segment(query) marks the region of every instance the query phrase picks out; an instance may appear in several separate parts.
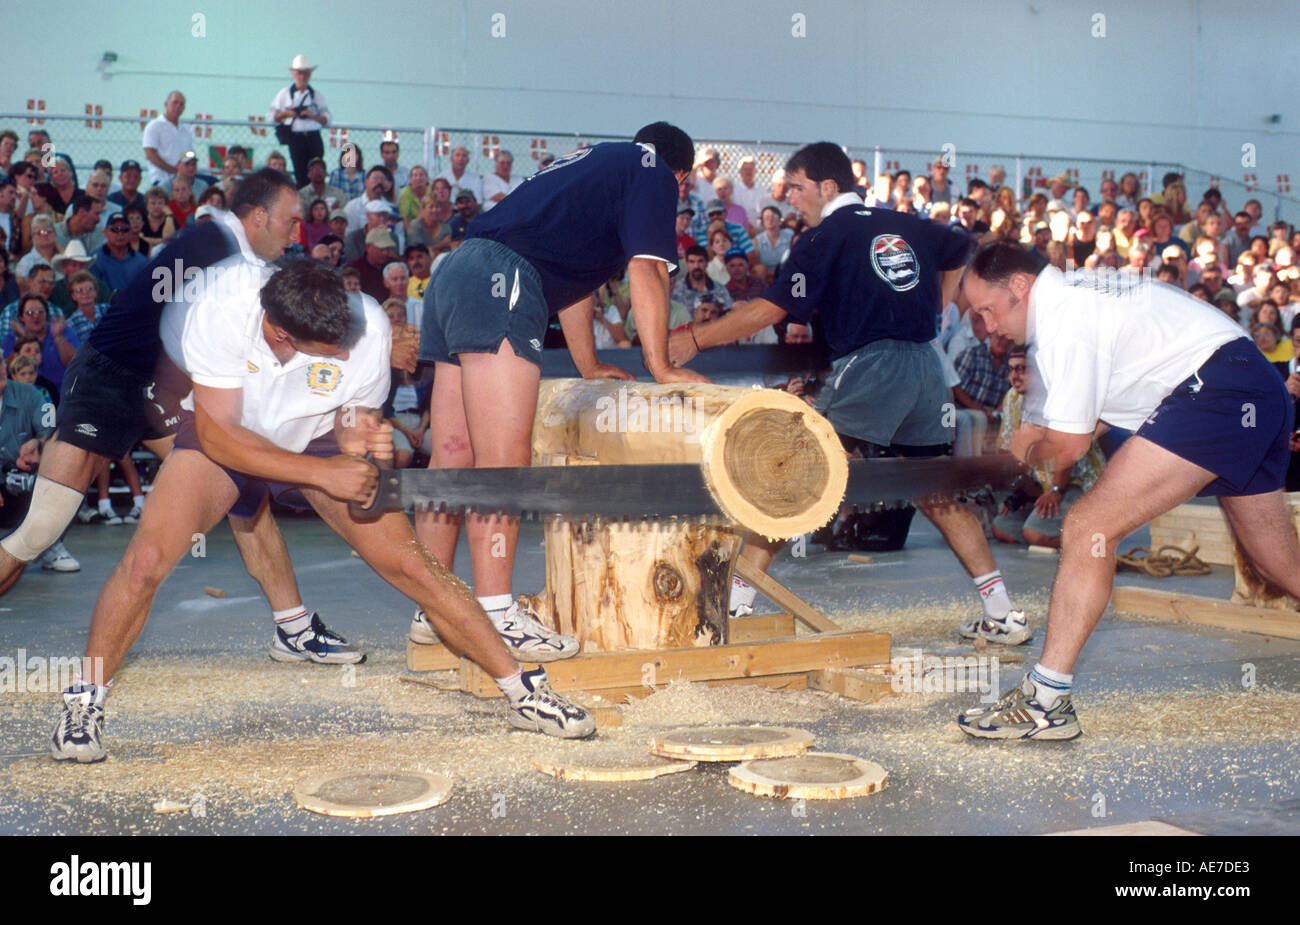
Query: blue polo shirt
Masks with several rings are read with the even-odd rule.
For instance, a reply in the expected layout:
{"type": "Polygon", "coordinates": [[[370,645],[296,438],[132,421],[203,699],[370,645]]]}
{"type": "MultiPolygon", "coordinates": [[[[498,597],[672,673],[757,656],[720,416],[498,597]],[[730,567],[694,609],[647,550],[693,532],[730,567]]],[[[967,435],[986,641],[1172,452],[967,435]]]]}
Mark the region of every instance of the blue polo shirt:
{"type": "Polygon", "coordinates": [[[117,292],[126,288],[132,278],[148,264],[149,258],[133,250],[129,250],[126,258],[120,260],[112,255],[106,243],[97,250],[89,271],[109,288],[110,292],[117,292]]]}
{"type": "Polygon", "coordinates": [[[44,395],[33,385],[10,380],[5,386],[0,401],[0,463],[9,464],[16,462],[19,450],[24,443],[36,436],[47,437],[53,432],[53,426],[44,424],[48,404],[44,395]]]}
{"type": "Polygon", "coordinates": [[[587,296],[615,275],[628,260],[639,255],[660,258],[673,271],[677,259],[675,225],[678,189],[672,169],[648,149],[630,142],[609,142],[566,154],[526,181],[492,209],[470,222],[466,238],[487,238],[505,245],[530,263],[539,274],[549,311],[552,315],[587,296]]]}
{"type": "Polygon", "coordinates": [[[162,313],[169,299],[178,300],[183,296],[183,288],[172,289],[171,281],[175,279],[179,267],[182,279],[193,270],[202,270],[239,252],[238,243],[220,221],[212,221],[182,230],[119,292],[94,328],[87,342],[98,351],[145,379],[152,379],[162,346],[159,330],[162,313]]]}
{"type": "Polygon", "coordinates": [[[973,241],[963,229],[947,227],[907,214],[885,209],[868,208],[855,194],[843,194],[831,203],[835,209],[797,240],[774,283],[761,295],[803,323],[817,315],[834,360],[875,341],[889,339],[925,343],[934,339],[940,303],[940,272],[962,267],[973,241]]]}

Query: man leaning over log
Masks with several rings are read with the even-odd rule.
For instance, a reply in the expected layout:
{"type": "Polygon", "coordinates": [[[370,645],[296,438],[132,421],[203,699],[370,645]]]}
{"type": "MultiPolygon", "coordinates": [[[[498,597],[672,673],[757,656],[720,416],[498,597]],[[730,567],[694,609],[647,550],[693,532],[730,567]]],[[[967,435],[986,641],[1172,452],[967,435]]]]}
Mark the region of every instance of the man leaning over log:
{"type": "MultiPolygon", "coordinates": [[[[554,161],[469,226],[465,242],[442,263],[425,293],[419,360],[436,365],[431,405],[432,468],[513,467],[530,465],[532,427],[537,403],[543,340],[550,317],[558,315],[574,363],[584,378],[634,378],[622,369],[597,363],[592,325],[593,293],[627,263],[632,306],[647,368],[658,382],[708,382],[706,378],[668,363],[669,273],[676,263],[675,215],[679,184],[693,166],[693,142],[680,128],[661,122],[642,127],[631,143],[612,142],[579,149],[554,161]]],[[[518,657],[529,662],[567,658],[578,652],[578,640],[546,628],[515,600],[511,582],[519,520],[470,514],[467,526],[477,599],[518,657]]],[[[445,567],[451,569],[462,518],[458,515],[416,514],[417,534],[445,567]]],[[[438,641],[422,610],[416,611],[408,637],[419,644],[438,641]]]]}
{"type": "MultiPolygon", "coordinates": [[[[970,249],[967,233],[886,209],[869,209],[856,193],[850,161],[838,145],[821,141],[796,151],[785,166],[787,196],[811,228],[797,242],[773,284],[758,298],[740,304],[724,318],[672,334],[669,353],[674,364],[686,363],[701,349],[735,341],[788,316],[807,324],[816,312],[832,352],[832,368],[815,406],[834,426],[847,450],[868,458],[887,456],[919,458],[947,455],[953,438],[947,419],[949,393],[933,346],[941,295],[956,287],[970,249]]],[[[971,577],[983,603],[983,617],[960,623],[961,636],[1006,645],[1020,645],[1033,636],[1023,611],[1014,609],[977,516],[965,505],[957,502],[917,503],[941,533],[971,577]]],[[[783,544],[748,535],[742,555],[765,571],[783,544]]],[[[737,614],[748,612],[756,591],[737,576],[733,581],[731,608],[737,614]]]]}

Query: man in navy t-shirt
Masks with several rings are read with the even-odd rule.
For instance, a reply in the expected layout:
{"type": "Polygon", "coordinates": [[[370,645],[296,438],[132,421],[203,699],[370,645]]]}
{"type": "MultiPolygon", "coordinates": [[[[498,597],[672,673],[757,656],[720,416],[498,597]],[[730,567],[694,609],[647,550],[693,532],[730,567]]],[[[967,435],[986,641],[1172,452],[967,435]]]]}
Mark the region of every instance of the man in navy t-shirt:
{"type": "MultiPolygon", "coordinates": [[[[96,469],[106,460],[120,459],[141,441],[161,458],[170,453],[179,416],[179,402],[190,390],[189,378],[167,359],[159,332],[163,311],[171,303],[193,303],[219,281],[221,273],[265,273],[267,263],[281,257],[302,217],[296,187],[281,173],[266,168],[247,177],[230,200],[231,212],[180,233],[120,291],[68,368],[57,414],[58,429],[44,449],[28,515],[14,532],[0,541],[0,595],[16,582],[24,566],[59,537],[75,515],[96,469]]],[[[280,659],[325,663],[356,663],[365,657],[357,648],[329,631],[303,606],[284,541],[265,504],[254,514],[230,519],[243,561],[270,601],[277,628],[275,648],[280,659]]]]}
{"type": "MultiPolygon", "coordinates": [[[[856,191],[850,161],[839,146],[825,141],[801,148],[785,165],[787,196],[810,226],[791,251],[777,278],[761,297],[743,303],[722,319],[673,334],[670,349],[672,361],[683,364],[702,348],[734,341],[790,316],[806,324],[816,316],[831,351],[832,366],[816,408],[829,419],[849,451],[874,456],[928,457],[947,454],[952,440],[952,404],[937,353],[931,345],[944,295],[956,289],[972,243],[964,229],[941,226],[905,213],[867,207],[856,191]]],[[[917,504],[937,526],[974,581],[983,603],[984,618],[962,623],[961,635],[1001,644],[1021,644],[1031,637],[1023,612],[1013,609],[978,517],[962,503],[917,504]]],[[[748,537],[742,555],[765,571],[782,544],[748,537]]],[[[732,610],[751,606],[754,590],[735,578],[732,610]]]]}
{"type": "MultiPolygon", "coordinates": [[[[575,363],[583,378],[633,378],[625,370],[597,363],[592,325],[593,293],[627,265],[633,310],[647,368],[659,382],[708,381],[704,377],[668,363],[669,275],[677,260],[675,225],[679,183],[691,172],[695,155],[692,141],[680,128],[661,122],[642,127],[631,143],[607,143],[579,149],[554,161],[469,225],[465,242],[441,263],[425,293],[419,360],[436,365],[431,407],[432,468],[529,466],[544,335],[551,317],[557,315],[575,363]]],[[[473,517],[468,526],[476,596],[522,659],[552,660],[577,654],[577,639],[552,633],[515,605],[511,581],[518,520],[473,517]]],[[[459,518],[431,514],[417,517],[417,533],[444,566],[451,568],[460,526],[459,518]]],[[[416,611],[409,638],[424,643],[435,638],[421,611],[416,611]]]]}

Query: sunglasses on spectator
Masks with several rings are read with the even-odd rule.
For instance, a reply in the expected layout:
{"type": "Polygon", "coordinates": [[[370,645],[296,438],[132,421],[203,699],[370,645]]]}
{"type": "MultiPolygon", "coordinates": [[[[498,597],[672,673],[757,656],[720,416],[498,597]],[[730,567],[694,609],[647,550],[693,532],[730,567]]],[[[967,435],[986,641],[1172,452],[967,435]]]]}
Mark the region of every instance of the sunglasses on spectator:
{"type": "Polygon", "coordinates": [[[29,317],[37,317],[44,316],[46,313],[44,309],[38,309],[34,310],[24,310],[22,315],[29,317]]]}
{"type": "Polygon", "coordinates": [[[122,233],[126,233],[130,231],[129,223],[125,225],[121,224],[107,225],[107,230],[111,232],[122,233]]]}
{"type": "Polygon", "coordinates": [[[1027,365],[1012,364],[1008,366],[1010,373],[1021,373],[1027,371],[1027,365]]]}

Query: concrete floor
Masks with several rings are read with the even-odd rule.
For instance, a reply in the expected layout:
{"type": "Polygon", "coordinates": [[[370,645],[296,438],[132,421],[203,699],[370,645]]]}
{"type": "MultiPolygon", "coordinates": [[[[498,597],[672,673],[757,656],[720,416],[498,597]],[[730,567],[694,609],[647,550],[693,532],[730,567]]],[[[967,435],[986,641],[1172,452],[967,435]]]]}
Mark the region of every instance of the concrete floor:
{"type": "MultiPolygon", "coordinates": [[[[226,526],[209,535],[205,559],[187,558],[165,585],[109,703],[108,762],[88,767],[61,767],[44,756],[58,708],[54,694],[0,694],[0,834],[165,832],[262,834],[645,833],[1035,834],[1158,819],[1203,833],[1300,834],[1300,729],[1292,722],[1289,735],[1230,723],[1212,735],[1181,733],[1180,724],[1206,720],[1174,709],[1149,735],[1131,735],[1115,724],[1125,702],[1221,704],[1232,691],[1293,707],[1300,695],[1300,642],[1154,621],[1107,617],[1084,652],[1075,685],[1084,736],[1072,743],[988,743],[968,740],[955,729],[954,716],[978,699],[970,693],[912,695],[882,704],[863,704],[820,693],[707,692],[711,711],[737,704],[736,721],[763,721],[763,709],[816,734],[817,750],[856,753],[886,766],[889,786],[874,797],[803,805],[751,796],[729,787],[724,764],[642,783],[590,784],[557,781],[528,770],[528,761],[552,741],[506,729],[499,703],[399,683],[411,604],[378,579],[323,525],[309,516],[281,519],[307,603],[371,655],[355,672],[358,689],[399,690],[416,708],[392,709],[393,700],[367,699],[334,681],[338,668],[272,664],[264,655],[271,633],[266,604],[241,566],[226,526]],[[325,735],[343,752],[384,760],[383,742],[432,743],[423,764],[450,772],[458,787],[448,804],[418,813],[375,820],[334,819],[299,810],[282,780],[309,777],[323,763],[311,749],[325,735]],[[301,741],[303,748],[269,791],[195,784],[194,760],[233,744],[278,748],[301,741]],[[195,669],[166,713],[131,706],[163,664],[195,669]],[[203,814],[157,815],[150,808],[158,798],[191,799],[202,797],[203,814]],[[260,681],[246,701],[231,693],[226,674],[260,681]],[[1245,664],[1253,664],[1258,690],[1241,690],[1245,664]],[[464,763],[468,755],[487,756],[487,767],[464,763]],[[208,597],[205,585],[223,589],[225,598],[208,597]],[[139,770],[139,788],[122,782],[139,770]]],[[[973,613],[978,606],[970,584],[930,525],[917,518],[906,550],[876,555],[875,565],[854,564],[811,545],[806,559],[779,558],[774,576],[852,628],[871,628],[872,616],[930,604],[973,613]]],[[[120,555],[132,527],[75,527],[65,542],[83,566],[77,575],[30,572],[0,603],[0,654],[79,655],[96,593],[120,555]]],[[[1002,547],[995,551],[1009,586],[1041,628],[1057,559],[1002,547]]],[[[890,626],[896,647],[919,646],[931,654],[973,654],[949,629],[957,620],[890,626]]],[[[1127,574],[1119,581],[1227,598],[1232,570],[1217,566],[1209,577],[1159,581],[1127,574]]],[[[516,574],[519,589],[532,590],[543,581],[539,525],[525,525],[516,574]]],[[[567,748],[601,748],[601,742],[632,742],[649,727],[634,725],[567,748]]],[[[690,705],[690,691],[676,688],[650,699],[690,705]]],[[[1042,633],[1015,653],[1031,665],[1041,648],[1042,633]]],[[[1001,688],[1018,681],[1023,665],[1004,666],[1001,688]]]]}

